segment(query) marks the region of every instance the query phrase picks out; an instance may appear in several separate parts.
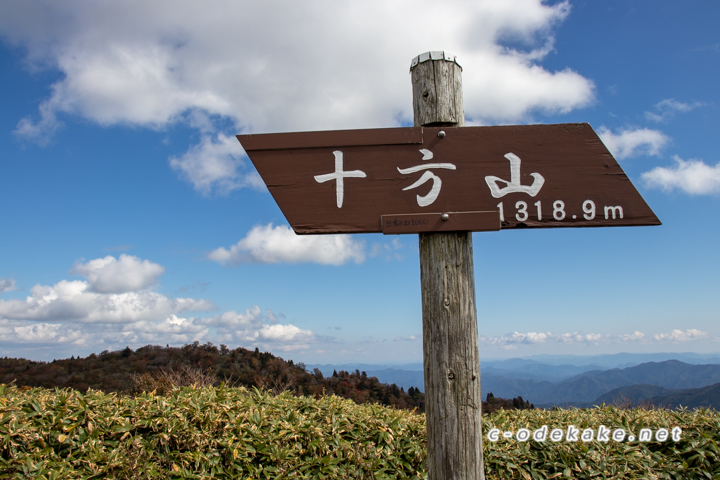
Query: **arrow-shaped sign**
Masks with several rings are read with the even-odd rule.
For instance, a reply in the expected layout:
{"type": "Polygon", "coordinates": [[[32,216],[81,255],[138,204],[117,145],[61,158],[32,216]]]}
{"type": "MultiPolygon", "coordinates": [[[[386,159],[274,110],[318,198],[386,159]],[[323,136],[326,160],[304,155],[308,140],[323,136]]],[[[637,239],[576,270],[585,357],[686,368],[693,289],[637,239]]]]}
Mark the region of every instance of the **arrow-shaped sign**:
{"type": "Polygon", "coordinates": [[[659,221],[589,124],[543,125],[479,127],[428,127],[242,135],[237,136],[295,232],[299,234],[384,232],[389,233],[447,230],[485,230],[526,227],[573,227],[659,225],[659,221]]]}

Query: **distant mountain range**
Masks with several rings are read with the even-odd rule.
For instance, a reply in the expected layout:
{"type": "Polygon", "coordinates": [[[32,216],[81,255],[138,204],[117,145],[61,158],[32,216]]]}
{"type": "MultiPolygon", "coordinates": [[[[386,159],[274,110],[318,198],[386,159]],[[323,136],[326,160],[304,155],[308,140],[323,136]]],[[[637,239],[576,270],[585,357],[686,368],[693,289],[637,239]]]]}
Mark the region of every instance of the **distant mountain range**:
{"type": "Polygon", "coordinates": [[[677,360],[691,364],[720,364],[720,354],[701,354],[689,352],[677,353],[663,352],[659,353],[624,353],[587,356],[567,355],[536,355],[520,359],[498,360],[490,360],[483,363],[497,366],[501,363],[524,362],[535,362],[547,365],[599,365],[603,369],[624,368],[650,362],[660,362],[668,360],[677,360]]]}
{"type": "Polygon", "coordinates": [[[667,395],[652,398],[651,403],[657,406],[665,408],[675,408],[682,406],[689,408],[711,407],[720,411],[720,383],[704,387],[695,389],[687,389],[667,395]]]}
{"type": "Polygon", "coordinates": [[[570,406],[585,408],[603,404],[611,405],[637,407],[638,406],[653,406],[671,409],[682,407],[691,408],[709,408],[720,409],[720,382],[700,388],[682,389],[670,389],[656,385],[642,384],[617,388],[599,397],[594,402],[570,402],[570,406]]]}
{"type": "MultiPolygon", "coordinates": [[[[481,362],[481,387],[484,397],[491,392],[497,397],[510,398],[521,396],[540,407],[567,406],[587,407],[602,404],[647,403],[672,408],[682,405],[692,408],[702,406],[720,408],[720,355],[680,354],[662,354],[622,354],[587,357],[553,356],[537,356],[532,358],[489,361],[481,362]],[[678,357],[684,360],[666,358],[672,356],[678,357]]],[[[394,383],[407,389],[411,386],[424,390],[422,364],[411,364],[400,366],[346,364],[337,366],[327,365],[313,365],[328,375],[336,368],[351,371],[357,368],[385,383],[394,383]]]]}
{"type": "Polygon", "coordinates": [[[675,390],[704,387],[720,382],[720,365],[692,365],[676,360],[669,360],[662,362],[650,362],[622,369],[598,370],[589,371],[556,383],[532,380],[512,380],[488,374],[481,375],[482,390],[504,398],[511,392],[515,392],[512,397],[520,395],[538,405],[562,405],[580,402],[592,402],[607,393],[620,387],[644,384],[648,384],[675,390]]]}

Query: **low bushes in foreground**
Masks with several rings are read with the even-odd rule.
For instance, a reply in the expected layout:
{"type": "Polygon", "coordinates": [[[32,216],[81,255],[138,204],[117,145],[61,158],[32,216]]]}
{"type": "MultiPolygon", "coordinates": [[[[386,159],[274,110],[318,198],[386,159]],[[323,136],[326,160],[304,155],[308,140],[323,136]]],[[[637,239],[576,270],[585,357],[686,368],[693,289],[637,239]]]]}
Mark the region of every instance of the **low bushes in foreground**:
{"type": "MultiPolygon", "coordinates": [[[[132,397],[95,391],[53,390],[0,386],[0,478],[197,478],[280,479],[425,478],[425,415],[374,405],[359,405],[332,395],[318,399],[281,394],[277,396],[255,389],[221,387],[177,388],[164,395],[145,393],[132,397]]],[[[493,442],[484,439],[487,478],[500,479],[592,478],[597,479],[720,478],[720,413],[704,411],[626,410],[610,407],[582,410],[503,410],[482,418],[485,436],[494,428],[516,435],[493,442]],[[653,441],[566,441],[564,432],[562,441],[519,441],[516,437],[520,429],[562,429],[565,433],[571,425],[580,432],[591,428],[596,434],[600,426],[638,436],[642,428],[651,430],[681,428],[680,440],[653,441]]]]}
{"type": "Polygon", "coordinates": [[[289,392],[274,396],[266,392],[241,388],[179,388],[164,396],[146,393],[136,396],[121,396],[90,390],[84,394],[73,390],[20,389],[13,386],[0,386],[0,478],[96,479],[113,478],[236,478],[240,479],[293,478],[422,478],[424,454],[424,417],[411,412],[373,405],[359,405],[336,396],[328,396],[318,399],[292,396],[289,392]]]}
{"type": "Polygon", "coordinates": [[[703,410],[625,409],[605,406],[591,409],[520,410],[501,410],[487,417],[483,423],[486,472],[488,478],[525,479],[720,479],[720,412],[703,410]],[[501,436],[497,442],[487,441],[487,434],[496,427],[500,432],[512,432],[515,436],[523,427],[532,433],[546,425],[548,434],[554,429],[562,429],[562,440],[554,441],[549,438],[543,441],[507,439],[501,436]],[[607,441],[597,441],[601,425],[610,431],[607,441]],[[652,441],[639,441],[643,428],[652,432],[652,441]],[[667,440],[657,442],[656,435],[659,429],[667,429],[667,440]],[[621,430],[626,434],[622,441],[613,440],[612,431],[621,430]],[[590,428],[594,439],[583,442],[581,434],[590,428]],[[672,429],[680,428],[679,441],[673,441],[672,429]],[[577,440],[567,441],[569,426],[575,427],[569,433],[577,435],[577,440]]]}

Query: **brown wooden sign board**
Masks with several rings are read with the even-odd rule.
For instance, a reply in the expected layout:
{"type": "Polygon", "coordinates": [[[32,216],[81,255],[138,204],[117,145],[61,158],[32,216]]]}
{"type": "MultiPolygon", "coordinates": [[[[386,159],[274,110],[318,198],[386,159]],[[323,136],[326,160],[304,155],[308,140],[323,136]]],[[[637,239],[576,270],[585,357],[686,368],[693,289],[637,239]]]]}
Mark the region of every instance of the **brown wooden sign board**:
{"type": "Polygon", "coordinates": [[[494,211],[502,229],[530,227],[582,227],[660,225],[659,221],[589,124],[541,125],[474,127],[427,127],[241,135],[237,137],[295,232],[301,234],[344,233],[409,233],[456,230],[474,231],[495,229],[492,221],[488,222],[487,211],[494,211]],[[408,220],[414,215],[416,228],[400,225],[400,218],[408,220]],[[382,218],[395,220],[395,227],[385,225],[382,218]],[[439,218],[446,212],[453,221],[439,218]],[[426,231],[428,224],[438,227],[426,231]]]}
{"type": "Polygon", "coordinates": [[[383,215],[381,221],[383,234],[390,234],[453,231],[499,231],[501,227],[498,211],[487,211],[485,212],[452,212],[415,214],[383,215]]]}

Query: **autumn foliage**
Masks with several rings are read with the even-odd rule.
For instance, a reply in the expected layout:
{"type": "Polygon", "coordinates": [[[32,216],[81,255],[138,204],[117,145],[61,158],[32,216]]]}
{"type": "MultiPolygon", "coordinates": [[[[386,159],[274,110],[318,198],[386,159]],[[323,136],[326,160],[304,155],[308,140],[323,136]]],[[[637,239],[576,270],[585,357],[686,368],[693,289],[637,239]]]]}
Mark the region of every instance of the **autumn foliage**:
{"type": "Polygon", "coordinates": [[[160,395],[178,386],[218,386],[222,383],[232,386],[256,387],[277,394],[286,391],[294,395],[316,397],[333,395],[352,400],[358,404],[373,403],[404,409],[424,408],[424,394],[413,387],[408,392],[394,384],[381,384],[376,377],[368,377],[365,372],[336,372],[326,378],[318,368],[309,373],[303,364],[285,360],[270,353],[238,348],[231,350],[224,345],[216,346],[210,343],[202,345],[196,342],[180,347],[147,346],[134,350],[128,348],[112,352],[106,351],[83,358],[74,358],[42,362],[9,358],[0,359],[0,383],[7,384],[14,382],[19,387],[70,388],[83,392],[89,389],[129,394],[155,390],[160,395]]]}

